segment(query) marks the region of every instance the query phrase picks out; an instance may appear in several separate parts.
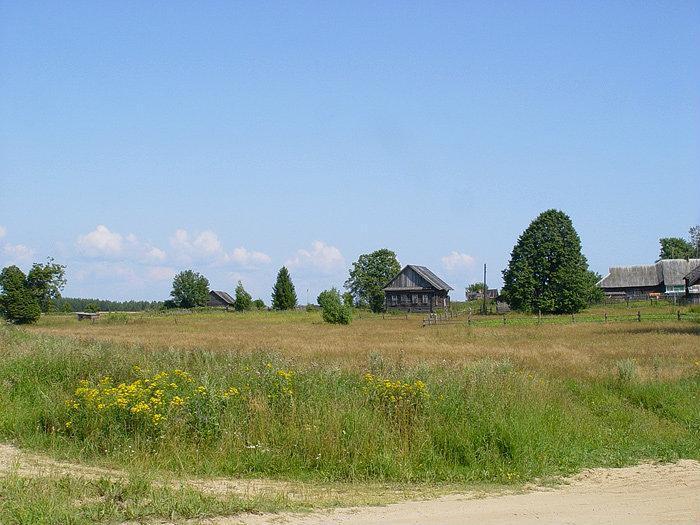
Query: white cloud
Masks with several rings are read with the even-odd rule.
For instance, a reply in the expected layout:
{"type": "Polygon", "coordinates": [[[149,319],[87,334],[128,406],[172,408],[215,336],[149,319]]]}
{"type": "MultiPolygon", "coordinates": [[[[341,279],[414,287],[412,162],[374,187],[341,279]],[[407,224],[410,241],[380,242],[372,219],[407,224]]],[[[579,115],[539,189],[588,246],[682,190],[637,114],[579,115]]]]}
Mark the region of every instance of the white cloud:
{"type": "Polygon", "coordinates": [[[137,236],[131,233],[124,236],[117,232],[110,231],[105,225],[98,225],[95,230],[78,237],[76,244],[81,252],[89,257],[115,259],[130,259],[145,263],[155,263],[164,261],[168,257],[164,251],[146,242],[142,242],[137,236]]]}
{"type": "Polygon", "coordinates": [[[123,249],[123,237],[119,233],[111,232],[105,225],[98,225],[96,229],[85,235],[79,236],[77,242],[78,247],[87,254],[92,256],[107,255],[120,255],[123,249]]]}
{"type": "Polygon", "coordinates": [[[196,251],[208,255],[212,255],[219,254],[224,250],[218,236],[213,232],[208,230],[202,232],[197,236],[192,244],[196,251]]]}
{"type": "Polygon", "coordinates": [[[215,232],[208,230],[199,233],[196,237],[192,238],[187,230],[182,229],[178,229],[170,240],[171,245],[175,250],[178,258],[189,262],[193,259],[200,259],[221,260],[225,259],[225,255],[222,244],[215,232]]]}
{"type": "Polygon", "coordinates": [[[204,261],[219,265],[231,263],[243,267],[252,268],[271,263],[271,258],[267,254],[242,247],[235,248],[230,254],[225,252],[223,244],[216,233],[210,230],[203,231],[194,236],[184,229],[178,229],[169,241],[174,250],[178,259],[185,262],[192,262],[193,260],[204,261]]]}
{"type": "Polygon", "coordinates": [[[238,265],[246,267],[255,267],[261,265],[269,264],[271,260],[270,256],[262,252],[256,251],[250,251],[243,247],[237,247],[228,256],[228,260],[238,265]]]}
{"type": "Polygon", "coordinates": [[[294,257],[288,260],[286,264],[291,268],[314,268],[325,273],[332,273],[345,267],[345,260],[339,249],[333,246],[328,245],[321,241],[313,241],[311,250],[299,249],[294,257]]]}
{"type": "Polygon", "coordinates": [[[0,227],[0,238],[1,238],[5,236],[7,231],[5,227],[1,226],[0,227]]]}
{"type": "Polygon", "coordinates": [[[167,257],[165,252],[161,249],[154,247],[150,247],[152,248],[148,249],[145,255],[149,260],[158,261],[164,261],[167,257]]]}
{"type": "Polygon", "coordinates": [[[455,251],[452,251],[450,254],[441,258],[442,263],[445,269],[449,271],[453,271],[461,269],[465,269],[473,267],[476,259],[473,256],[455,251]]]}
{"type": "Polygon", "coordinates": [[[3,245],[2,251],[3,255],[13,262],[25,262],[30,261],[35,251],[25,245],[21,244],[14,245],[10,244],[3,245]]]}
{"type": "Polygon", "coordinates": [[[176,272],[174,268],[162,266],[154,266],[148,269],[147,276],[150,280],[158,281],[169,280],[175,276],[176,272]]]}

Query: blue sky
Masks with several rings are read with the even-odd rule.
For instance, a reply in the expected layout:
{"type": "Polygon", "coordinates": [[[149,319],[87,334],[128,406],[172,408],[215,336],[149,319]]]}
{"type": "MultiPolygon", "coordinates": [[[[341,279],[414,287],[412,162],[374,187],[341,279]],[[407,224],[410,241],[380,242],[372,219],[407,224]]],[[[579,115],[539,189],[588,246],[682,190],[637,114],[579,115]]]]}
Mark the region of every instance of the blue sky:
{"type": "Polygon", "coordinates": [[[462,298],[464,285],[479,278],[482,263],[489,264],[491,284],[500,285],[500,273],[519,234],[539,212],[554,207],[571,215],[592,269],[604,273],[609,265],[652,262],[658,255],[658,237],[682,235],[700,220],[700,6],[699,2],[58,2],[0,1],[0,265],[16,263],[25,268],[49,255],[68,266],[67,295],[118,299],[167,298],[173,272],[190,267],[205,274],[215,289],[233,290],[237,278],[267,302],[278,267],[288,264],[301,301],[345,280],[349,265],[361,254],[384,246],[395,250],[401,262],[428,265],[454,287],[453,298],[462,298]]]}

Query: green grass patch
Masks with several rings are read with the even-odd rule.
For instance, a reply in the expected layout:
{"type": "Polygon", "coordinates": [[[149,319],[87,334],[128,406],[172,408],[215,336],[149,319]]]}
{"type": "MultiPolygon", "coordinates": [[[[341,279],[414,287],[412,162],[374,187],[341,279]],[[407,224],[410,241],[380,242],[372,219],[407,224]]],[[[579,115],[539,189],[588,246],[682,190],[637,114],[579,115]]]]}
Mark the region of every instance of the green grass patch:
{"type": "Polygon", "coordinates": [[[176,350],[143,352],[136,348],[42,336],[4,327],[0,331],[0,438],[62,457],[157,473],[274,478],[325,481],[374,481],[444,483],[519,483],[535,478],[571,473],[585,467],[623,465],[645,460],[700,458],[700,366],[681,378],[639,380],[632,364],[611,365],[610,376],[600,379],[547,377],[505,361],[484,359],[460,366],[429,365],[403,366],[372,355],[364,370],[343,369],[320,363],[303,365],[266,351],[244,356],[237,353],[176,350]],[[162,372],[170,374],[123,404],[116,393],[99,393],[90,401],[78,389],[126,390],[136,382],[152,381],[162,372]],[[185,383],[175,370],[183,371],[193,381],[185,383]],[[153,400],[157,390],[163,390],[160,405],[153,400]],[[131,410],[139,403],[148,404],[148,409],[131,410]],[[156,425],[152,424],[154,413],[163,414],[156,425]],[[172,403],[176,395],[184,402],[172,403]]]}

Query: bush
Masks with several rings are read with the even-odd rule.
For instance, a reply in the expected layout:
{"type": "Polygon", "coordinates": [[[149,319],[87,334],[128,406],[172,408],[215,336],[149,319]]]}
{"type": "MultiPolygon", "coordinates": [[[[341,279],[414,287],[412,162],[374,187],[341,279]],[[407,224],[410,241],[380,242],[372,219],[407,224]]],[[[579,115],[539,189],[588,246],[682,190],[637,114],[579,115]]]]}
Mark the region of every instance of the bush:
{"type": "Polygon", "coordinates": [[[341,302],[340,294],[337,289],[333,288],[322,292],[317,299],[322,309],[322,317],[324,321],[333,324],[349,324],[351,321],[352,313],[352,309],[341,302]]]}

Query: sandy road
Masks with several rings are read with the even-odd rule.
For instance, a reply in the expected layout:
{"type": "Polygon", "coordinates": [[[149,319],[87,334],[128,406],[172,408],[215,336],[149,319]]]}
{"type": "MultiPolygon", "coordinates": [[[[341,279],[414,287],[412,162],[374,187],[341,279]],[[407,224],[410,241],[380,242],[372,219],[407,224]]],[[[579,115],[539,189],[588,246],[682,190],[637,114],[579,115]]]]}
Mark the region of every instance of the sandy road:
{"type": "Polygon", "coordinates": [[[567,484],[551,489],[540,488],[526,493],[493,496],[477,499],[472,496],[454,495],[428,501],[403,502],[382,507],[339,509],[307,515],[267,515],[232,518],[215,522],[222,524],[243,523],[247,525],[285,524],[300,525],[342,524],[347,525],[414,525],[422,524],[449,525],[474,524],[485,525],[517,523],[527,525],[560,524],[623,524],[636,525],[659,524],[700,524],[700,463],[683,459],[679,463],[664,465],[645,465],[616,469],[591,469],[571,478],[567,484]]]}

